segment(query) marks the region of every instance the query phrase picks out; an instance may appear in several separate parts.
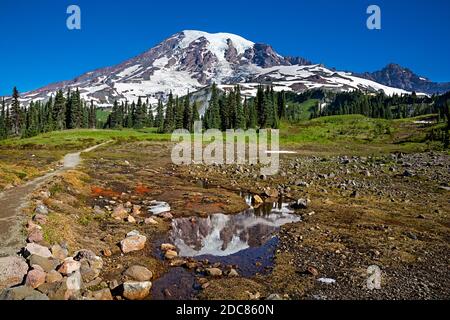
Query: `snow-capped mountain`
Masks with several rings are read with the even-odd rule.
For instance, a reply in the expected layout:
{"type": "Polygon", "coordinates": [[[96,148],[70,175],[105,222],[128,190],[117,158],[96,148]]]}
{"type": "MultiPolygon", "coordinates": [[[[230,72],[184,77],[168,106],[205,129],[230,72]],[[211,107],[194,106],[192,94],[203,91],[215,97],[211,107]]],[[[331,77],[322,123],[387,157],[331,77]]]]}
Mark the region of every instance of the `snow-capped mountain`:
{"type": "Polygon", "coordinates": [[[109,106],[116,100],[136,101],[138,97],[148,98],[151,103],[156,103],[159,98],[165,98],[170,91],[177,95],[185,95],[188,91],[194,92],[215,83],[224,88],[231,85],[242,84],[244,94],[253,95],[259,83],[272,83],[275,89],[299,92],[314,88],[323,88],[339,91],[346,91],[360,89],[375,92],[383,90],[387,95],[408,93],[407,91],[383,85],[372,80],[356,76],[351,73],[333,71],[321,65],[316,65],[303,58],[297,57],[284,57],[275,52],[271,46],[252,42],[237,35],[226,33],[213,34],[200,31],[187,30],[174,35],[144,53],[118,65],[88,72],[70,81],[59,82],[24,94],[22,99],[25,103],[34,100],[46,100],[59,89],[78,88],[84,100],[93,100],[98,106],[109,106]]]}

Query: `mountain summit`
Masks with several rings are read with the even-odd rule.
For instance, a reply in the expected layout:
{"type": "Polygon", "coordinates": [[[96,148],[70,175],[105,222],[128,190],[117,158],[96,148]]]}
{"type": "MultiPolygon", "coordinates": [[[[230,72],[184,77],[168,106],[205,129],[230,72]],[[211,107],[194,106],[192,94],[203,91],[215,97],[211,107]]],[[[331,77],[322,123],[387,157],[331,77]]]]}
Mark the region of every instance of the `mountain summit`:
{"type": "Polygon", "coordinates": [[[360,76],[389,86],[403,89],[409,91],[423,92],[428,94],[439,93],[444,93],[450,90],[450,83],[439,83],[433,82],[426,78],[419,76],[410,70],[397,64],[393,63],[389,64],[381,70],[370,73],[368,71],[360,76]]]}
{"type": "Polygon", "coordinates": [[[149,50],[131,59],[117,65],[88,72],[72,80],[55,83],[34,91],[25,93],[22,99],[26,102],[32,100],[46,100],[59,89],[78,88],[84,100],[93,100],[98,106],[111,106],[115,100],[135,101],[138,97],[148,98],[151,103],[156,103],[158,99],[164,99],[169,92],[179,95],[185,95],[188,91],[194,92],[215,83],[222,87],[239,84],[243,86],[243,94],[254,95],[259,83],[272,84],[275,90],[302,92],[308,89],[319,88],[338,91],[346,91],[358,89],[370,92],[383,91],[387,94],[400,94],[408,92],[392,84],[385,85],[377,83],[377,79],[384,80],[384,78],[368,75],[356,76],[351,73],[333,71],[321,65],[316,65],[301,57],[283,57],[267,44],[255,43],[237,35],[226,33],[210,33],[192,30],[185,30],[170,37],[149,50]]]}

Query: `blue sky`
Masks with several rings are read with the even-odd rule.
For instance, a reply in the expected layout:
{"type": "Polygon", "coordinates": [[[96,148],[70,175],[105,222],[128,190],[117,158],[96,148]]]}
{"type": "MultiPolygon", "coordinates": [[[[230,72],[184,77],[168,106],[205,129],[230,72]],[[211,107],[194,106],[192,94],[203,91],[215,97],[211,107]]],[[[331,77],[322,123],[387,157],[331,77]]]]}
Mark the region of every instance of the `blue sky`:
{"type": "Polygon", "coordinates": [[[119,63],[148,49],[176,32],[187,29],[194,29],[212,32],[228,32],[238,34],[252,41],[270,44],[282,55],[302,56],[341,70],[364,71],[378,70],[392,61],[408,67],[417,73],[436,81],[450,81],[450,0],[341,0],[287,0],[283,1],[223,0],[146,1],[140,0],[113,1],[99,0],[0,0],[0,34],[1,38],[0,75],[0,95],[9,94],[15,84],[21,92],[37,88],[49,83],[73,78],[90,70],[119,63]],[[82,14],[82,30],[72,32],[66,28],[66,9],[71,4],[79,4],[82,14]],[[382,30],[369,31],[366,27],[366,8],[372,4],[380,5],[382,12],[382,30]]]}

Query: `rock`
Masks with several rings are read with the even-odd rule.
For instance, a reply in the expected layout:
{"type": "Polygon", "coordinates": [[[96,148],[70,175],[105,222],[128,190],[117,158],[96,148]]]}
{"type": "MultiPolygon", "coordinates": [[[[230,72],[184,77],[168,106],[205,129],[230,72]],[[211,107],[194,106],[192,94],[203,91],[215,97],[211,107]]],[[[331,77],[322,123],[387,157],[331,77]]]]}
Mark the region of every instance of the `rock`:
{"type": "Polygon", "coordinates": [[[105,211],[100,207],[96,205],[93,208],[94,214],[98,215],[102,215],[105,214],[105,211]]]}
{"type": "Polygon", "coordinates": [[[48,209],[45,205],[41,204],[40,204],[36,207],[35,212],[36,214],[47,215],[48,215],[49,212],[48,209]]]}
{"type": "Polygon", "coordinates": [[[169,264],[172,267],[181,267],[186,265],[186,260],[185,260],[181,258],[175,258],[171,260],[169,264]]]}
{"type": "Polygon", "coordinates": [[[272,189],[269,188],[265,189],[264,193],[267,197],[272,198],[277,198],[279,197],[279,193],[276,189],[272,189]]]}
{"type": "Polygon", "coordinates": [[[175,245],[164,243],[166,244],[162,244],[161,246],[161,250],[163,251],[167,251],[170,250],[174,251],[176,250],[176,246],[175,245]]]}
{"type": "Polygon", "coordinates": [[[150,217],[148,219],[147,217],[144,221],[144,223],[148,225],[150,224],[155,225],[159,223],[154,219],[150,217]]]}
{"type": "Polygon", "coordinates": [[[102,252],[103,256],[107,257],[111,257],[112,255],[112,251],[108,248],[106,248],[102,250],[102,252]]]}
{"type": "Polygon", "coordinates": [[[0,258],[0,290],[21,284],[29,269],[27,262],[23,258],[19,257],[9,256],[11,257],[4,257],[0,258]]]}
{"type": "Polygon", "coordinates": [[[27,242],[33,243],[34,242],[42,242],[44,238],[43,237],[43,233],[41,229],[35,228],[29,233],[29,234],[27,238],[27,242]]]}
{"type": "Polygon", "coordinates": [[[307,268],[307,273],[308,273],[313,276],[316,277],[320,274],[319,273],[317,269],[311,266],[307,268]]]}
{"type": "Polygon", "coordinates": [[[121,204],[114,208],[112,215],[111,213],[111,217],[117,220],[122,220],[128,217],[128,211],[124,208],[123,204],[121,204]]]}
{"type": "Polygon", "coordinates": [[[136,265],[134,265],[127,269],[124,273],[124,275],[134,280],[141,282],[147,281],[151,280],[151,279],[153,275],[151,271],[146,268],[142,266],[136,265]]]}
{"type": "Polygon", "coordinates": [[[121,249],[123,253],[128,253],[130,252],[142,250],[145,246],[147,239],[145,236],[139,235],[132,235],[134,236],[129,236],[120,242],[121,249]]]}
{"type": "Polygon", "coordinates": [[[73,291],[80,291],[82,286],[82,277],[80,271],[76,271],[70,275],[66,280],[67,289],[73,291]]]}
{"type": "Polygon", "coordinates": [[[44,294],[38,291],[37,291],[32,288],[28,286],[18,286],[20,287],[10,288],[0,293],[0,300],[49,300],[49,298],[44,294]]]}
{"type": "Polygon", "coordinates": [[[52,270],[54,270],[59,266],[60,262],[59,260],[52,258],[46,258],[36,255],[32,255],[28,257],[29,263],[31,266],[36,265],[40,266],[44,271],[48,273],[52,270]]]}
{"type": "Polygon", "coordinates": [[[139,231],[135,230],[128,232],[126,236],[127,237],[133,236],[140,235],[139,231]]]}
{"type": "Polygon", "coordinates": [[[101,289],[103,290],[93,291],[95,292],[90,292],[88,298],[99,301],[106,301],[113,300],[113,298],[110,289],[101,289]]]}
{"type": "Polygon", "coordinates": [[[127,218],[127,221],[130,223],[136,223],[136,219],[132,216],[130,214],[127,218]]]}
{"type": "Polygon", "coordinates": [[[258,195],[254,195],[253,198],[253,203],[256,204],[262,204],[264,202],[260,196],[258,195]]]}
{"type": "Polygon", "coordinates": [[[152,286],[152,283],[148,281],[144,282],[130,281],[128,281],[123,284],[123,295],[126,299],[131,300],[142,300],[146,298],[150,293],[150,290],[152,286]]]}
{"type": "Polygon", "coordinates": [[[166,212],[159,215],[159,216],[165,219],[173,219],[173,216],[170,212],[166,212]]]}
{"type": "Polygon", "coordinates": [[[291,208],[296,209],[304,209],[308,208],[309,204],[310,204],[310,200],[308,199],[301,199],[303,198],[299,199],[295,202],[290,204],[291,208]]]}
{"type": "Polygon", "coordinates": [[[61,281],[63,278],[61,274],[55,270],[51,270],[46,276],[46,282],[52,284],[50,283],[55,283],[61,281]]]}
{"type": "Polygon", "coordinates": [[[42,225],[45,225],[47,222],[47,216],[42,214],[35,214],[33,217],[33,221],[34,221],[42,225]]]}
{"type": "Polygon", "coordinates": [[[24,253],[25,257],[27,257],[33,255],[37,255],[45,258],[49,258],[53,256],[52,255],[50,251],[47,247],[34,243],[28,243],[24,249],[24,253]]]}
{"type": "Polygon", "coordinates": [[[85,283],[88,283],[92,281],[97,278],[100,274],[101,270],[101,268],[95,268],[91,266],[88,260],[84,259],[79,263],[81,264],[80,271],[82,278],[85,283]]]}
{"type": "Polygon", "coordinates": [[[172,250],[167,250],[165,253],[165,258],[169,260],[176,258],[178,255],[178,253],[176,251],[172,250]]]}
{"type": "Polygon", "coordinates": [[[414,175],[414,173],[413,172],[409,170],[405,170],[403,174],[404,177],[413,177],[414,175]]]}
{"type": "Polygon", "coordinates": [[[140,215],[141,213],[141,206],[137,205],[133,205],[132,210],[132,214],[135,215],[140,215]]]}
{"type": "Polygon", "coordinates": [[[228,273],[227,276],[230,277],[238,277],[239,275],[239,274],[235,269],[231,269],[228,273]]]}
{"type": "Polygon", "coordinates": [[[279,301],[284,300],[282,296],[279,294],[271,294],[265,299],[268,300],[272,300],[277,301],[277,300],[279,301]]]}
{"type": "Polygon", "coordinates": [[[36,229],[41,230],[42,230],[42,227],[30,220],[27,223],[26,231],[29,233],[27,234],[29,234],[36,229]]]}
{"type": "Polygon", "coordinates": [[[405,234],[407,237],[413,240],[418,240],[418,238],[416,234],[410,231],[407,231],[405,234]]]}
{"type": "Polygon", "coordinates": [[[43,271],[36,269],[32,269],[27,275],[25,283],[28,286],[34,289],[45,283],[46,279],[46,273],[43,271]]]}
{"type": "Polygon", "coordinates": [[[148,209],[149,212],[155,215],[160,215],[164,213],[169,213],[171,210],[171,208],[169,204],[165,202],[159,201],[154,201],[148,209]]]}
{"type": "Polygon", "coordinates": [[[53,245],[51,248],[52,256],[57,259],[62,260],[66,259],[68,256],[68,250],[64,248],[63,248],[59,245],[53,245]]]}
{"type": "Polygon", "coordinates": [[[71,274],[76,271],[79,271],[81,267],[81,263],[78,261],[76,261],[71,257],[67,258],[66,258],[58,269],[59,272],[64,275],[68,275],[71,274]]]}
{"type": "Polygon", "coordinates": [[[207,275],[210,276],[214,277],[218,277],[222,276],[222,271],[218,268],[207,268],[206,271],[207,275]]]}

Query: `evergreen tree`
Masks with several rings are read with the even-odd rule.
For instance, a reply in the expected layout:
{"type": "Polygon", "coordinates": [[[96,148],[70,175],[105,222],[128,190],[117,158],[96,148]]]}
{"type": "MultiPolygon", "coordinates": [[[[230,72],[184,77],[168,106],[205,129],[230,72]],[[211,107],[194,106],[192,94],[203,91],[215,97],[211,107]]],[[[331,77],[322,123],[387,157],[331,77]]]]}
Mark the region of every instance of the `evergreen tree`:
{"type": "Polygon", "coordinates": [[[158,100],[158,103],[156,113],[157,111],[154,123],[154,127],[158,128],[159,133],[164,131],[164,108],[162,100],[158,100]]]}
{"type": "Polygon", "coordinates": [[[184,121],[184,105],[176,95],[175,102],[175,128],[178,129],[182,129],[183,127],[184,121]]]}
{"type": "Polygon", "coordinates": [[[175,128],[175,124],[174,117],[175,119],[174,101],[172,92],[171,91],[168,98],[168,102],[166,106],[166,115],[164,121],[163,131],[167,133],[172,132],[175,128]]]}
{"type": "Polygon", "coordinates": [[[23,120],[23,114],[22,110],[20,106],[19,96],[19,92],[15,86],[13,89],[12,99],[11,110],[11,116],[10,114],[12,129],[12,134],[18,136],[21,132],[23,120]]]}
{"type": "Polygon", "coordinates": [[[183,118],[183,128],[188,130],[191,132],[193,129],[193,121],[192,123],[193,116],[193,112],[192,107],[190,103],[190,94],[188,93],[185,98],[184,102],[184,106],[183,113],[184,111],[183,118]]]}
{"type": "Polygon", "coordinates": [[[236,118],[235,129],[241,129],[245,130],[247,128],[246,119],[244,112],[242,103],[242,99],[240,90],[240,86],[238,85],[235,90],[236,92],[235,96],[236,114],[236,118]]]}
{"type": "Polygon", "coordinates": [[[196,121],[200,121],[200,114],[199,114],[197,102],[194,102],[192,108],[193,112],[192,113],[192,120],[191,127],[194,128],[194,124],[196,121]]]}

